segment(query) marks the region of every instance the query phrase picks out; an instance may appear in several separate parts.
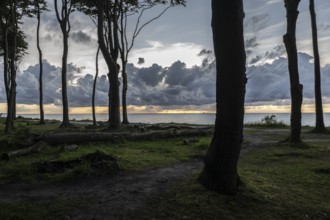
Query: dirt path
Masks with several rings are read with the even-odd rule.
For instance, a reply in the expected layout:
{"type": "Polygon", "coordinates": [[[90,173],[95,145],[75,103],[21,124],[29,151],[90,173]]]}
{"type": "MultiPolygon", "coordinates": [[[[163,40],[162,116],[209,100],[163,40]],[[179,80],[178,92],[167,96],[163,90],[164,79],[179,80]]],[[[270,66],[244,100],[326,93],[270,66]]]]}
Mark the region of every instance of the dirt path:
{"type": "MultiPolygon", "coordinates": [[[[124,219],[129,213],[142,207],[149,198],[156,195],[164,193],[173,184],[201,171],[203,164],[202,160],[198,159],[193,159],[188,161],[183,162],[167,167],[147,170],[139,172],[121,173],[113,177],[104,177],[96,179],[90,179],[63,185],[45,185],[41,186],[27,185],[14,185],[2,186],[0,193],[0,202],[11,203],[20,201],[31,202],[38,202],[51,201],[58,198],[65,199],[69,199],[90,198],[88,205],[82,205],[77,210],[73,210],[71,216],[65,216],[66,219],[124,219]]],[[[245,142],[242,147],[242,153],[255,149],[269,141],[263,139],[255,135],[245,135],[245,142]]]]}

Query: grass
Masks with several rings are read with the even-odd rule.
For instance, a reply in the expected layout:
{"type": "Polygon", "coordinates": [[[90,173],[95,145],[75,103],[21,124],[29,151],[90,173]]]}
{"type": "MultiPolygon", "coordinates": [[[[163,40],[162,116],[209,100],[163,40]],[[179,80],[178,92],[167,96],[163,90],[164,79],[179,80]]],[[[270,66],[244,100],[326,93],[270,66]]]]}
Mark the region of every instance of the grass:
{"type": "Polygon", "coordinates": [[[93,153],[98,150],[116,157],[121,169],[129,171],[146,169],[156,167],[164,166],[175,163],[182,160],[188,160],[191,156],[203,154],[210,141],[210,137],[203,137],[196,143],[192,143],[187,145],[183,144],[182,139],[164,140],[159,141],[155,140],[151,141],[131,142],[127,142],[118,144],[110,143],[91,143],[81,144],[77,150],[73,151],[64,151],[58,147],[50,146],[43,149],[42,153],[29,155],[29,156],[13,158],[9,161],[0,161],[0,183],[25,182],[29,182],[34,183],[42,181],[60,181],[74,179],[80,176],[91,175],[91,171],[88,165],[77,167],[64,173],[54,174],[39,174],[34,170],[33,163],[40,161],[45,161],[60,160],[64,161],[78,158],[89,153],[93,153]]]}
{"type": "Polygon", "coordinates": [[[330,164],[329,160],[330,156],[330,147],[326,144],[317,144],[307,148],[299,149],[286,145],[272,146],[246,154],[241,159],[239,163],[239,173],[244,183],[236,197],[228,197],[220,195],[218,193],[209,191],[204,188],[196,181],[197,175],[177,185],[173,186],[169,193],[153,199],[147,209],[141,210],[133,215],[138,218],[145,219],[330,219],[330,197],[329,193],[330,179],[330,164]]]}
{"type": "MultiPolygon", "coordinates": [[[[287,144],[266,144],[260,149],[247,153],[240,158],[239,165],[239,173],[244,183],[240,188],[238,195],[234,197],[227,197],[205,189],[196,180],[198,176],[193,176],[181,182],[174,183],[167,193],[153,196],[145,208],[132,213],[132,219],[295,219],[330,219],[330,196],[329,192],[330,180],[330,158],[329,135],[309,133],[306,127],[302,134],[305,143],[300,146],[291,146],[287,144]]],[[[60,147],[48,146],[39,153],[23,157],[14,158],[9,161],[0,161],[0,183],[27,182],[33,183],[48,182],[64,182],[89,175],[100,175],[93,172],[87,163],[60,174],[37,174],[33,168],[33,163],[38,161],[65,160],[74,159],[97,150],[113,155],[117,158],[121,169],[128,171],[142,170],[169,165],[204,153],[210,142],[210,137],[202,137],[199,142],[186,145],[182,144],[182,139],[141,141],[118,143],[82,143],[76,151],[63,151],[60,147]]],[[[0,219],[62,219],[70,214],[77,207],[89,204],[89,198],[71,198],[46,202],[34,202],[0,203],[0,219]]],[[[269,132],[258,126],[253,129],[248,129],[244,131],[250,135],[262,136],[271,141],[283,139],[289,133],[288,129],[281,129],[269,132]]],[[[49,123],[45,127],[29,123],[33,132],[43,132],[57,129],[58,123],[49,123]]],[[[0,151],[7,151],[9,148],[0,147],[0,151]]],[[[27,122],[21,121],[23,126],[27,122]]]]}

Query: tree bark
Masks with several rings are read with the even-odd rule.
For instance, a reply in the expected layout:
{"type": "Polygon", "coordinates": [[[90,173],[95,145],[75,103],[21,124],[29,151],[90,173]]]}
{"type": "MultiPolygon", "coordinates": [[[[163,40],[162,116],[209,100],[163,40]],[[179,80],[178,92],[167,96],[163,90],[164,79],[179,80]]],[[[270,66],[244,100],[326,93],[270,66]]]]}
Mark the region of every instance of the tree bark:
{"type": "Polygon", "coordinates": [[[95,65],[96,69],[96,73],[94,79],[93,85],[92,102],[92,106],[93,122],[93,126],[97,126],[96,116],[95,105],[95,101],[96,85],[99,71],[98,64],[98,60],[100,48],[98,47],[96,55],[95,65]]]}
{"type": "Polygon", "coordinates": [[[315,8],[314,0],[310,0],[310,6],[309,6],[311,18],[312,35],[313,43],[314,65],[314,72],[315,82],[314,86],[315,96],[315,102],[316,122],[315,131],[319,132],[323,132],[327,130],[326,129],[324,123],[323,111],[322,102],[321,81],[320,62],[320,60],[318,46],[318,41],[317,26],[315,8]]]}
{"type": "Polygon", "coordinates": [[[9,62],[8,55],[8,28],[3,26],[3,31],[4,49],[4,82],[6,95],[7,101],[7,107],[8,109],[9,101],[9,87],[8,74],[9,70],[8,63],[9,62]]]}
{"type": "Polygon", "coordinates": [[[114,36],[113,40],[109,41],[112,45],[110,51],[112,52],[109,52],[104,39],[104,29],[103,31],[104,25],[104,0],[98,0],[97,6],[98,8],[98,38],[99,46],[108,67],[109,72],[108,76],[110,85],[109,94],[109,127],[112,129],[116,129],[120,128],[121,124],[120,115],[120,102],[119,85],[119,81],[118,76],[119,70],[118,66],[116,62],[118,57],[118,32],[113,30],[110,36],[114,36]]]}
{"type": "Polygon", "coordinates": [[[1,158],[5,160],[8,160],[13,157],[25,155],[35,152],[39,152],[42,148],[46,146],[47,145],[43,142],[39,142],[30,147],[17,150],[5,153],[2,154],[1,158]]]}
{"type": "Polygon", "coordinates": [[[296,22],[299,14],[298,7],[300,0],[284,0],[287,13],[287,33],[283,36],[283,40],[287,51],[288,59],[288,65],[290,80],[291,102],[291,124],[289,141],[295,143],[301,142],[301,109],[303,97],[302,93],[303,91],[303,85],[299,82],[298,60],[297,56],[296,35],[296,22]]]}
{"type": "Polygon", "coordinates": [[[246,77],[245,73],[246,69],[246,58],[244,46],[243,25],[244,13],[242,0],[234,0],[230,1],[224,0],[212,0],[212,23],[214,47],[216,60],[217,76],[216,86],[217,108],[215,127],[213,138],[204,160],[205,166],[199,178],[200,183],[209,189],[218,191],[220,193],[228,195],[235,195],[238,189],[239,179],[237,168],[241,146],[243,139],[243,130],[244,108],[246,77]]]}
{"type": "Polygon", "coordinates": [[[40,139],[45,142],[49,144],[74,144],[90,142],[115,142],[123,140],[137,141],[140,140],[163,139],[167,139],[179,137],[195,137],[209,135],[213,132],[212,128],[206,129],[202,128],[200,129],[189,129],[177,130],[173,129],[164,131],[165,130],[155,131],[150,131],[142,133],[122,132],[78,132],[56,133],[48,133],[41,136],[40,139]]]}
{"type": "Polygon", "coordinates": [[[9,96],[7,112],[6,124],[5,129],[5,133],[10,133],[12,130],[14,125],[14,121],[16,113],[16,107],[15,109],[16,101],[16,68],[15,63],[16,59],[17,41],[18,22],[16,19],[16,2],[14,2],[11,9],[12,22],[13,30],[12,29],[13,35],[13,45],[11,45],[9,53],[10,60],[9,65],[10,63],[10,79],[9,96]]]}
{"type": "Polygon", "coordinates": [[[126,65],[127,61],[122,61],[122,76],[123,80],[122,97],[122,104],[123,120],[123,124],[129,124],[128,118],[127,107],[127,103],[126,99],[127,95],[127,87],[128,89],[127,82],[127,78],[126,65]]]}
{"type": "Polygon", "coordinates": [[[57,0],[54,1],[57,19],[60,25],[63,37],[63,46],[62,67],[61,78],[62,90],[62,94],[63,116],[62,125],[59,127],[64,128],[72,127],[72,126],[69,121],[69,108],[68,104],[67,87],[67,70],[68,48],[68,41],[70,29],[69,17],[71,12],[72,3],[68,0],[62,1],[62,6],[61,13],[58,12],[57,0]]]}
{"type": "Polygon", "coordinates": [[[39,101],[40,119],[39,124],[43,125],[44,124],[45,124],[44,116],[43,99],[43,68],[42,55],[42,51],[40,45],[40,7],[38,2],[37,5],[37,43],[37,47],[39,55],[39,94],[39,101]]]}

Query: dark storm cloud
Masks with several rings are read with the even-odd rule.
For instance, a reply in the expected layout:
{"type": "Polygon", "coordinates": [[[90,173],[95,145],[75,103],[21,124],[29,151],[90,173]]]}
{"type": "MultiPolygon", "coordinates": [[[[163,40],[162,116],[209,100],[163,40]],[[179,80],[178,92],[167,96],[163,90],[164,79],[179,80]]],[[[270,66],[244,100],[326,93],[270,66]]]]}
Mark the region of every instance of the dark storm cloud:
{"type": "MultiPolygon", "coordinates": [[[[214,61],[205,65],[191,67],[187,67],[184,62],[177,61],[169,67],[162,67],[156,64],[152,65],[151,67],[139,68],[131,64],[127,64],[128,82],[128,92],[127,103],[130,105],[149,105],[172,106],[206,105],[215,103],[215,63],[214,61]]],[[[280,57],[272,62],[261,65],[247,67],[248,79],[246,97],[246,103],[250,105],[256,105],[263,102],[278,104],[288,103],[290,96],[288,67],[286,58],[280,57]]],[[[84,73],[85,69],[77,67],[72,64],[68,64],[68,86],[69,106],[73,107],[86,106],[91,106],[92,87],[94,78],[92,75],[84,73]]],[[[30,66],[30,67],[17,75],[17,103],[24,104],[38,104],[38,100],[39,94],[38,89],[39,65],[30,66]]],[[[52,104],[61,105],[61,68],[52,65],[44,60],[44,104],[52,104]]],[[[303,93],[305,100],[312,100],[314,96],[314,91],[313,87],[314,81],[312,57],[304,53],[298,54],[300,76],[301,82],[304,86],[303,93]]],[[[109,83],[106,75],[102,75],[97,79],[96,102],[98,106],[108,106],[108,97],[109,83]]],[[[330,80],[330,65],[326,65],[322,70],[322,90],[325,100],[330,100],[330,80]]],[[[0,89],[0,98],[2,102],[6,101],[3,85],[0,89]]],[[[0,83],[3,84],[3,65],[0,63],[0,83]]]]}
{"type": "Polygon", "coordinates": [[[81,31],[77,31],[79,32],[73,32],[71,35],[72,39],[77,43],[90,43],[91,41],[91,36],[81,31]]]}
{"type": "Polygon", "coordinates": [[[176,105],[199,105],[211,103],[214,103],[215,99],[215,79],[214,64],[209,64],[207,69],[201,66],[196,66],[188,69],[185,64],[179,61],[177,61],[167,68],[164,68],[155,64],[153,66],[146,68],[136,68],[133,64],[129,64],[127,69],[129,82],[128,97],[128,103],[136,105],[161,105],[165,106],[176,105]]]}
{"type": "MultiPolygon", "coordinates": [[[[266,64],[258,66],[252,66],[248,68],[247,72],[249,72],[249,78],[247,86],[246,101],[247,103],[251,103],[261,101],[272,101],[290,99],[289,79],[288,66],[288,62],[286,58],[280,57],[270,64],[266,64]]],[[[313,73],[314,65],[311,63],[312,57],[307,54],[303,53],[298,53],[299,70],[300,76],[300,80],[304,87],[303,92],[304,98],[310,99],[314,98],[314,77],[313,73]]],[[[323,96],[330,97],[330,91],[328,87],[326,87],[330,82],[330,66],[328,65],[321,69],[322,74],[323,96]]]]}
{"type": "Polygon", "coordinates": [[[278,45],[271,50],[272,51],[267,51],[262,55],[257,55],[249,60],[249,64],[255,64],[260,61],[271,60],[272,60],[284,55],[286,53],[285,46],[283,45],[278,45]]]}
{"type": "Polygon", "coordinates": [[[213,51],[211,50],[203,49],[203,51],[202,49],[198,55],[199,56],[205,56],[206,54],[206,56],[214,54],[213,53],[213,51]]]}
{"type": "MultiPolygon", "coordinates": [[[[91,106],[91,99],[93,80],[93,76],[89,74],[83,75],[84,68],[75,66],[71,62],[68,66],[68,92],[69,106],[75,107],[80,106],[91,106]]],[[[38,80],[39,76],[39,64],[31,66],[23,72],[19,72],[17,76],[17,103],[24,104],[38,104],[39,92],[39,84],[38,80]]],[[[61,105],[62,94],[61,93],[61,68],[51,65],[45,59],[43,62],[43,67],[44,75],[43,73],[44,103],[47,104],[52,104],[61,105]]],[[[98,79],[96,95],[96,104],[106,106],[108,101],[108,91],[109,85],[106,76],[102,75],[98,79]]],[[[5,100],[4,91],[0,89],[1,93],[0,98],[3,103],[5,100]]],[[[0,79],[3,84],[3,76],[0,79]]],[[[0,72],[4,72],[2,68],[0,72]]]]}
{"type": "Polygon", "coordinates": [[[257,42],[257,37],[255,36],[251,38],[250,38],[245,41],[245,47],[248,48],[248,49],[257,47],[259,44],[257,42]]]}

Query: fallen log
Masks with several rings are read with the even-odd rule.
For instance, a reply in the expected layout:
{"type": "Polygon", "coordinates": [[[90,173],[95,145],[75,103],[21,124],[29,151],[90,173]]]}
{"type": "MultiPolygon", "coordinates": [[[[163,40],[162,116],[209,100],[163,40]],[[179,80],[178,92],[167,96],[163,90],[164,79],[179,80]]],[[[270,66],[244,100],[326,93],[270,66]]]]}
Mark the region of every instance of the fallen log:
{"type": "Polygon", "coordinates": [[[213,128],[208,128],[206,129],[195,129],[177,130],[175,129],[163,131],[150,131],[141,133],[133,132],[135,133],[129,132],[81,132],[59,133],[50,133],[44,134],[41,138],[43,141],[49,144],[75,144],[89,142],[113,142],[117,143],[125,140],[136,141],[142,140],[161,139],[167,139],[179,137],[193,137],[209,135],[213,133],[213,128]]]}
{"type": "Polygon", "coordinates": [[[25,155],[36,152],[39,152],[42,148],[46,146],[46,143],[42,141],[39,142],[35,144],[30,147],[25,148],[12,151],[5,153],[2,154],[1,157],[2,160],[8,160],[13,157],[25,155]]]}

